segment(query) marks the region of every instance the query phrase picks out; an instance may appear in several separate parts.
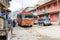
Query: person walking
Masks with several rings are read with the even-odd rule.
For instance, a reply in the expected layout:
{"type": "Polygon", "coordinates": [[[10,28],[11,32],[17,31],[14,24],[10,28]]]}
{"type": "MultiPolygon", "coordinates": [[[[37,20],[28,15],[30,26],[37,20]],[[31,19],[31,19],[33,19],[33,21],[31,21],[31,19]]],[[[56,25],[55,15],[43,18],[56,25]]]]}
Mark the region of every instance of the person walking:
{"type": "Polygon", "coordinates": [[[13,34],[13,23],[11,18],[9,16],[8,22],[8,26],[11,31],[11,34],[13,34]]]}
{"type": "Polygon", "coordinates": [[[15,18],[13,21],[13,27],[17,26],[16,25],[15,18]]]}

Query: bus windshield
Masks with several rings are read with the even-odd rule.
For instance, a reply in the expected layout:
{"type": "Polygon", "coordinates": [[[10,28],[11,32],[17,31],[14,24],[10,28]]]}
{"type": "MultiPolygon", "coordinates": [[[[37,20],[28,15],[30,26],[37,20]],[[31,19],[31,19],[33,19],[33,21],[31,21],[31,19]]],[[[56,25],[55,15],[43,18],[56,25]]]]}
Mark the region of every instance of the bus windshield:
{"type": "Polygon", "coordinates": [[[33,15],[20,15],[22,14],[18,15],[17,17],[22,18],[33,18],[33,15]]]}
{"type": "Polygon", "coordinates": [[[25,18],[33,18],[33,15],[25,15],[25,18]]]}
{"type": "Polygon", "coordinates": [[[34,16],[34,18],[38,18],[38,16],[34,16]]]}

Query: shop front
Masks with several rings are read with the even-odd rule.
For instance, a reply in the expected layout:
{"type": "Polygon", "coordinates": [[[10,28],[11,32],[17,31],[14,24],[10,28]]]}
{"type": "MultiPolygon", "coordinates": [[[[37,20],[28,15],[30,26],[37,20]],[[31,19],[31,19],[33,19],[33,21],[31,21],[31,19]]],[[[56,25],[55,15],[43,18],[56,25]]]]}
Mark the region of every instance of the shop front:
{"type": "Polygon", "coordinates": [[[7,27],[9,27],[8,24],[8,20],[7,22],[9,12],[11,12],[11,11],[7,9],[9,8],[7,8],[2,4],[0,2],[0,40],[12,40],[10,38],[12,37],[8,35],[11,35],[11,30],[7,27]]]}
{"type": "Polygon", "coordinates": [[[51,14],[50,15],[50,22],[53,24],[59,24],[59,17],[58,19],[59,15],[58,13],[53,13],[51,14]]]}

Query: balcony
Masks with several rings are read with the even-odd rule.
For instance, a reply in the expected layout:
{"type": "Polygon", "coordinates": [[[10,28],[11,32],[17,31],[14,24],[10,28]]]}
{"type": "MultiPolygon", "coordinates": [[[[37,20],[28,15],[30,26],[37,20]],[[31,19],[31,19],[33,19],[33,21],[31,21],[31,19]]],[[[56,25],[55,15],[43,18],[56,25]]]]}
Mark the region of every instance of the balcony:
{"type": "Polygon", "coordinates": [[[38,13],[38,15],[42,15],[43,13],[43,12],[39,10],[38,13]]]}
{"type": "Polygon", "coordinates": [[[0,0],[0,4],[5,7],[9,6],[7,5],[8,3],[8,1],[4,0],[0,0]]]}
{"type": "Polygon", "coordinates": [[[47,9],[47,13],[53,13],[60,12],[60,6],[58,6],[51,8],[47,9]]]}
{"type": "MultiPolygon", "coordinates": [[[[53,7],[46,9],[47,13],[51,14],[54,13],[60,12],[60,6],[55,6],[57,7],[53,7]]],[[[39,15],[43,14],[43,12],[41,11],[39,11],[38,14],[39,15]]]]}
{"type": "Polygon", "coordinates": [[[3,2],[3,0],[0,0],[0,2],[3,2]]]}

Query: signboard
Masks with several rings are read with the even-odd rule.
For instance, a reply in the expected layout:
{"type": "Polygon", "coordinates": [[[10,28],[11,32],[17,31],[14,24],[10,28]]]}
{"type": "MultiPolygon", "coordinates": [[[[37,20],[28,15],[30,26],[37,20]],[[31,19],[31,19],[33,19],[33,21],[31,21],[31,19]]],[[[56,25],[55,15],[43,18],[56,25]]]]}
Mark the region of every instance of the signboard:
{"type": "Polygon", "coordinates": [[[0,18],[0,30],[2,30],[4,26],[4,19],[0,18]]]}

